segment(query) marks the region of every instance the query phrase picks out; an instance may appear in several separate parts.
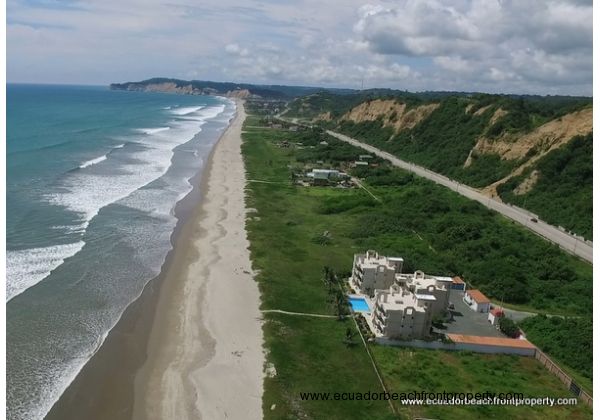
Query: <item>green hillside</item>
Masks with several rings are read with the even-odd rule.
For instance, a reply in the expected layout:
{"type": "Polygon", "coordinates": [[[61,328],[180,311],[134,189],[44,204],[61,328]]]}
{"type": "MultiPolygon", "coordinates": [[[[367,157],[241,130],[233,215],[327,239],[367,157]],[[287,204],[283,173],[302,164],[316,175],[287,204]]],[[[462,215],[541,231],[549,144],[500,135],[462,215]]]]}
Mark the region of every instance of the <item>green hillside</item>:
{"type": "Polygon", "coordinates": [[[539,215],[543,220],[581,234],[588,239],[592,239],[593,229],[591,214],[593,210],[592,197],[593,167],[593,136],[590,134],[584,137],[576,137],[567,144],[547,154],[520,176],[514,177],[497,188],[502,200],[529,209],[539,215]],[[534,170],[538,173],[537,181],[529,192],[519,195],[515,194],[514,190],[526,179],[531,175],[534,170]]]}
{"type": "Polygon", "coordinates": [[[592,211],[591,192],[592,188],[591,99],[563,97],[521,97],[478,94],[432,95],[373,91],[341,96],[330,92],[317,93],[291,101],[287,116],[308,119],[331,129],[348,135],[473,187],[484,189],[506,201],[525,208],[539,215],[541,219],[592,239],[592,211]],[[543,175],[528,193],[519,195],[512,192],[535,169],[543,175]],[[406,126],[397,123],[404,115],[435,104],[434,111],[417,113],[406,126]],[[573,140],[580,133],[590,141],[573,140]],[[519,167],[523,174],[511,176],[519,167]],[[405,113],[398,116],[398,109],[405,113]],[[496,183],[502,184],[496,191],[496,183]]]}

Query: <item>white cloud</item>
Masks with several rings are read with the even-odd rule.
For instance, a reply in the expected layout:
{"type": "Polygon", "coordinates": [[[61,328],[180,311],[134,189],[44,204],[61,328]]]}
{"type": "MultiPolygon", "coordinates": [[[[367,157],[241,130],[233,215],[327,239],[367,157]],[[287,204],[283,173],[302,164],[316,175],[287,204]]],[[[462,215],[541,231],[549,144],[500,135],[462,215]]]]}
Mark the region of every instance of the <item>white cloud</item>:
{"type": "Polygon", "coordinates": [[[271,83],[318,84],[359,88],[363,80],[368,87],[391,87],[412,90],[449,89],[541,93],[592,94],[592,3],[588,0],[573,1],[561,0],[422,0],[380,1],[366,5],[364,0],[346,0],[342,2],[323,2],[319,0],[297,0],[291,3],[268,0],[220,0],[218,4],[191,0],[132,0],[76,1],[69,3],[9,0],[7,6],[7,69],[9,81],[104,83],[162,76],[271,83]]]}
{"type": "MultiPolygon", "coordinates": [[[[414,57],[431,60],[438,69],[453,73],[448,79],[459,80],[463,77],[463,87],[469,91],[469,83],[489,81],[500,84],[494,86],[514,92],[527,86],[545,94],[544,87],[554,91],[591,94],[592,76],[592,5],[588,2],[517,0],[492,1],[488,0],[455,1],[429,0],[406,0],[387,8],[380,5],[366,5],[360,9],[358,22],[353,26],[359,42],[366,43],[372,52],[397,57],[414,57]]],[[[431,74],[435,73],[435,68],[431,68],[431,74]]]]}
{"type": "Polygon", "coordinates": [[[240,47],[237,43],[233,43],[231,44],[227,44],[225,47],[225,51],[231,54],[236,55],[243,57],[248,55],[248,50],[245,48],[240,48],[240,47]]]}

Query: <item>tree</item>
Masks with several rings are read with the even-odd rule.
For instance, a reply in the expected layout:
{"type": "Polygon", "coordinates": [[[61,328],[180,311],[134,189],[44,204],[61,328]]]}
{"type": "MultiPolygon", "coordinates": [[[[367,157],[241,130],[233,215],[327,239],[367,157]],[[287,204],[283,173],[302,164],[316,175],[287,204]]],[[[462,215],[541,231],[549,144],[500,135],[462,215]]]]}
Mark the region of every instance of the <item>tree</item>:
{"type": "Polygon", "coordinates": [[[344,340],[344,344],[348,347],[350,347],[356,345],[356,343],[354,339],[355,334],[353,330],[349,327],[346,330],[345,338],[344,340]]]}
{"type": "Polygon", "coordinates": [[[348,307],[348,303],[347,299],[345,295],[342,291],[338,289],[335,295],[335,311],[337,316],[339,320],[343,320],[345,316],[349,313],[348,307]]]}
{"type": "Polygon", "coordinates": [[[510,319],[505,317],[500,317],[498,324],[500,329],[503,333],[509,337],[513,338],[517,338],[520,334],[520,330],[517,325],[514,321],[510,319]]]}

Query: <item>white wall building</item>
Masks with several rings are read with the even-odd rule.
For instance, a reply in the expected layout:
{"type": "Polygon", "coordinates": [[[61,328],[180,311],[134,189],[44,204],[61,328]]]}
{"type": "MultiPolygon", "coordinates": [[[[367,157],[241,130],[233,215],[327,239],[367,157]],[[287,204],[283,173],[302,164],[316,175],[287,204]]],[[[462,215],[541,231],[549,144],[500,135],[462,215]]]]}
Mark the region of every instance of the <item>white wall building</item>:
{"type": "Polygon", "coordinates": [[[334,180],[346,178],[348,174],[332,169],[314,169],[306,175],[315,179],[330,180],[334,180]]]}
{"type": "Polygon", "coordinates": [[[476,289],[472,289],[465,292],[463,299],[471,309],[477,312],[485,313],[489,312],[491,303],[489,299],[480,291],[476,289]]]}
{"type": "Polygon", "coordinates": [[[411,340],[417,338],[423,338],[429,336],[431,325],[432,315],[431,306],[435,301],[435,297],[427,294],[423,295],[411,293],[397,285],[392,285],[388,290],[376,290],[375,295],[375,308],[372,314],[372,322],[376,332],[386,337],[393,339],[411,340]]]}
{"type": "Polygon", "coordinates": [[[417,271],[411,274],[402,274],[403,259],[399,257],[384,257],[373,251],[368,251],[364,254],[355,254],[351,278],[349,280],[351,287],[361,294],[371,297],[374,309],[368,321],[376,336],[406,340],[425,338],[429,336],[433,317],[446,314],[449,304],[450,292],[453,282],[452,277],[426,275],[423,271],[417,271]]]}
{"type": "Polygon", "coordinates": [[[504,313],[502,309],[500,308],[494,308],[489,311],[488,316],[488,321],[493,325],[497,325],[499,321],[500,318],[504,317],[504,313]]]}
{"type": "Polygon", "coordinates": [[[427,275],[422,271],[417,271],[412,274],[400,274],[396,276],[397,283],[401,286],[416,294],[428,294],[434,296],[436,299],[431,308],[435,315],[442,315],[447,310],[449,303],[450,291],[452,283],[452,278],[448,277],[427,275]]]}
{"type": "Polygon", "coordinates": [[[389,289],[395,282],[396,274],[401,272],[403,263],[403,259],[398,257],[389,257],[381,256],[376,252],[371,250],[363,254],[355,254],[351,280],[350,278],[351,285],[358,292],[373,298],[375,289],[389,289]]]}

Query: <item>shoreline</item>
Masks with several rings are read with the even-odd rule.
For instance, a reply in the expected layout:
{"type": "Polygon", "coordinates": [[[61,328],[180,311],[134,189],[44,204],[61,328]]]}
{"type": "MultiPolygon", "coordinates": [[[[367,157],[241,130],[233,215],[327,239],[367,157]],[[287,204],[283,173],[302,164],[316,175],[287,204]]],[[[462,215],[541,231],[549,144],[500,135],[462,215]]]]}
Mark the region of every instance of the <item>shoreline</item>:
{"type": "MultiPolygon", "coordinates": [[[[191,247],[194,228],[203,209],[211,175],[215,152],[226,138],[235,122],[241,127],[240,115],[243,105],[236,99],[237,111],[234,117],[220,135],[209,155],[205,167],[191,179],[193,189],[188,196],[177,204],[174,211],[178,221],[172,236],[172,248],[167,255],[160,274],[148,282],[139,297],[128,306],[99,349],[83,367],[75,379],[67,388],[45,418],[50,419],[85,418],[92,419],[129,419],[133,416],[134,396],[134,386],[138,372],[147,360],[149,341],[154,325],[159,316],[158,305],[163,294],[174,280],[174,272],[180,272],[178,265],[191,247]]],[[[261,372],[260,389],[262,394],[262,363],[258,368],[261,372]]],[[[259,333],[262,338],[262,331],[259,326],[259,333]]],[[[252,278],[253,285],[259,289],[252,278]]]]}
{"type": "Polygon", "coordinates": [[[259,291],[251,272],[251,266],[245,228],[245,171],[241,153],[241,129],[245,116],[242,101],[237,101],[237,114],[215,147],[208,167],[208,176],[202,180],[206,190],[201,204],[191,219],[191,231],[181,238],[187,242],[174,257],[174,261],[165,278],[165,287],[160,294],[154,323],[150,335],[146,362],[136,375],[133,419],[174,418],[180,419],[217,418],[262,418],[262,375],[264,361],[259,291]]]}

